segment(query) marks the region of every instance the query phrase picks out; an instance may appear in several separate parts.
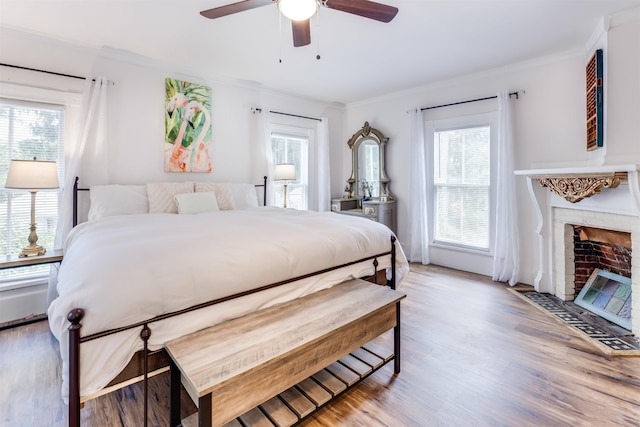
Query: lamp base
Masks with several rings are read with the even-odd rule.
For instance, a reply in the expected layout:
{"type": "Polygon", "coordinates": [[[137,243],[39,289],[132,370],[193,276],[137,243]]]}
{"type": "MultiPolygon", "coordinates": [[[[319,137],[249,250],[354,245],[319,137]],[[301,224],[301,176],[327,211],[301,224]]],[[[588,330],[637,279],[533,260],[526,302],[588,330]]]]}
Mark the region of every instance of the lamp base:
{"type": "Polygon", "coordinates": [[[23,249],[19,255],[19,258],[23,258],[31,256],[40,256],[45,255],[46,251],[47,250],[43,247],[35,244],[27,247],[23,249]]]}

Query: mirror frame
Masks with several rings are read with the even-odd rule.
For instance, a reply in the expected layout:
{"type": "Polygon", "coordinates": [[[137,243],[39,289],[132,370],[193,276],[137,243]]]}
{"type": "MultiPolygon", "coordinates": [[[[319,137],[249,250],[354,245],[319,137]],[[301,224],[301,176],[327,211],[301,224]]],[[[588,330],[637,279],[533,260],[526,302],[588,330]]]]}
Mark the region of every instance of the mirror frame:
{"type": "Polygon", "coordinates": [[[388,201],[395,200],[388,187],[390,182],[385,170],[385,148],[389,138],[384,136],[380,131],[374,128],[370,127],[369,123],[366,121],[361,129],[354,133],[347,143],[352,153],[352,170],[350,178],[347,180],[348,186],[349,198],[357,198],[356,192],[359,179],[357,175],[358,167],[358,158],[357,151],[360,145],[366,141],[374,141],[379,147],[379,167],[380,197],[373,200],[388,201]]]}

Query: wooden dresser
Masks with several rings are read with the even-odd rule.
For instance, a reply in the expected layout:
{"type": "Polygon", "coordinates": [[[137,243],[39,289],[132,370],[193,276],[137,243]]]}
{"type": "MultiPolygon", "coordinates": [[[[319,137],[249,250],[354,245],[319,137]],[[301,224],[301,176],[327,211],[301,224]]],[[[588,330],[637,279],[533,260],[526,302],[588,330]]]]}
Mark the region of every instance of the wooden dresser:
{"type": "Polygon", "coordinates": [[[382,223],[388,227],[396,234],[397,221],[396,206],[396,201],[394,200],[383,202],[377,199],[374,199],[360,202],[355,198],[342,198],[338,199],[332,199],[331,206],[331,210],[336,213],[364,217],[382,223]],[[360,203],[361,207],[358,207],[360,203]]]}

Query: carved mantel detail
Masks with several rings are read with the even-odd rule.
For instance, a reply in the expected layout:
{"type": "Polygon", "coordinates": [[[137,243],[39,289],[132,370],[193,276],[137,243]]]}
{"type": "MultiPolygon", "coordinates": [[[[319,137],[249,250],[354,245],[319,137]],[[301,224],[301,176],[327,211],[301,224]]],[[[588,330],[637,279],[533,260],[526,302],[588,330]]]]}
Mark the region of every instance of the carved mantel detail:
{"type": "Polygon", "coordinates": [[[587,176],[567,176],[569,175],[559,176],[535,177],[535,179],[541,186],[549,188],[553,192],[571,203],[576,203],[588,197],[598,194],[605,188],[615,188],[619,185],[621,181],[627,179],[627,172],[615,172],[608,174],[602,174],[587,176]]]}

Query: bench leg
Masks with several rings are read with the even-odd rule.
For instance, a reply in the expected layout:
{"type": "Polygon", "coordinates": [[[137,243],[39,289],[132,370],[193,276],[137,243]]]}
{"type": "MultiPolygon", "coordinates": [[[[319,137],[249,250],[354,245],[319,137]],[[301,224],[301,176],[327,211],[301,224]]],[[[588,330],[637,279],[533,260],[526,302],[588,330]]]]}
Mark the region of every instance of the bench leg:
{"type": "Polygon", "coordinates": [[[199,398],[198,417],[198,427],[212,427],[212,405],[211,407],[212,399],[212,394],[211,393],[199,398]]]}
{"type": "Polygon", "coordinates": [[[400,311],[400,303],[399,300],[396,304],[396,325],[394,328],[394,371],[396,374],[401,372],[401,337],[400,318],[401,320],[400,311]]]}
{"type": "Polygon", "coordinates": [[[181,382],[181,374],[179,369],[172,359],[170,361],[170,427],[179,427],[181,424],[181,404],[180,400],[181,382]]]}

